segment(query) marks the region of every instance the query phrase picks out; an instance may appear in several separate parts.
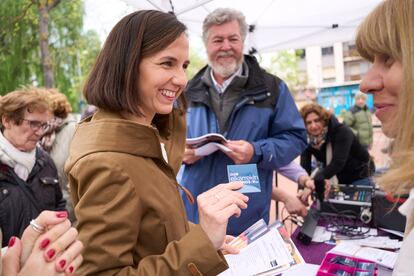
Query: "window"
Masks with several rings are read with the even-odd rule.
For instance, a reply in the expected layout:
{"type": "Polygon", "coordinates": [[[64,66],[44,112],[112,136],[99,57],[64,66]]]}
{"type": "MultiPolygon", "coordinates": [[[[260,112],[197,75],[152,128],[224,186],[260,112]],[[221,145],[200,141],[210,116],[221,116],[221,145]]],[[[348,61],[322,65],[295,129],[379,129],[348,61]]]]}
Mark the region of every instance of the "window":
{"type": "Polygon", "coordinates": [[[334,51],[333,46],[329,47],[323,47],[322,50],[322,56],[333,55],[334,51]]]}

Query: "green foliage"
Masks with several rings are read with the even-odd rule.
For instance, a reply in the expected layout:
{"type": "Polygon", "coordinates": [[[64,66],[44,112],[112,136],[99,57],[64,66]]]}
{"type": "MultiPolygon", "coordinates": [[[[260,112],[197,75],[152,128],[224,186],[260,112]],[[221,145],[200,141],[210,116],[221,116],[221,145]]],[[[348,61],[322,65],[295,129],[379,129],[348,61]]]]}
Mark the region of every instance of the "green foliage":
{"type": "MultiPolygon", "coordinates": [[[[49,46],[53,67],[56,88],[67,95],[75,111],[78,109],[81,85],[100,49],[100,43],[97,33],[90,31],[83,34],[83,17],[84,9],[82,0],[61,0],[59,4],[49,11],[49,46]]],[[[0,94],[4,94],[25,85],[44,86],[43,79],[39,43],[38,10],[36,1],[28,0],[1,0],[0,7],[0,63],[0,94]]]]}
{"type": "Polygon", "coordinates": [[[202,50],[193,49],[195,48],[190,48],[189,58],[190,60],[190,64],[188,68],[187,69],[187,76],[189,81],[201,68],[202,68],[207,64],[207,60],[204,58],[203,58],[201,53],[199,52],[202,50]]]}
{"type": "Polygon", "coordinates": [[[306,85],[306,74],[300,71],[299,66],[301,50],[293,51],[295,50],[288,50],[286,51],[281,51],[273,55],[271,59],[271,65],[266,69],[271,73],[276,75],[285,81],[289,87],[290,90],[294,95],[306,85]]]}
{"type": "Polygon", "coordinates": [[[24,9],[30,5],[30,1],[18,0],[4,0],[0,2],[0,65],[0,93],[2,94],[15,89],[18,85],[27,83],[33,76],[38,74],[40,70],[40,58],[34,62],[30,62],[37,54],[34,49],[38,50],[39,43],[36,35],[37,29],[37,16],[35,12],[32,8],[24,9]]]}

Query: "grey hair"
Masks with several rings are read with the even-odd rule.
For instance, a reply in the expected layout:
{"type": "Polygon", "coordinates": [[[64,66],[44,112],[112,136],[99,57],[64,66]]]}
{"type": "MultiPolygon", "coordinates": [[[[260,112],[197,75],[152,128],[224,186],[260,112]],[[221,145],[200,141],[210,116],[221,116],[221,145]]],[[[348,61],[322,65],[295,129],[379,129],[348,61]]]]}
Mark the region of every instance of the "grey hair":
{"type": "Polygon", "coordinates": [[[218,8],[212,12],[204,19],[203,24],[203,31],[202,36],[204,44],[206,45],[208,37],[208,32],[211,27],[215,25],[219,25],[236,20],[238,21],[240,27],[240,31],[243,42],[246,38],[247,32],[247,24],[244,15],[239,11],[234,9],[228,8],[218,8]]]}
{"type": "Polygon", "coordinates": [[[366,98],[367,98],[367,95],[364,93],[360,91],[358,91],[357,93],[356,91],[355,98],[355,99],[366,98]]]}

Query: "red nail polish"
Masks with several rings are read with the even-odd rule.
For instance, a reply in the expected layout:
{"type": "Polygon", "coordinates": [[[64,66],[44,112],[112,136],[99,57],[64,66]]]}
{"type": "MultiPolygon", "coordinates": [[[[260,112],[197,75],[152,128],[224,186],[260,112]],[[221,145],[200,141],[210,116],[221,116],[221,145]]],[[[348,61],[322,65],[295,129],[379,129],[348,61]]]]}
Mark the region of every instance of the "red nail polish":
{"type": "Polygon", "coordinates": [[[49,258],[50,259],[54,257],[55,253],[56,253],[54,249],[50,249],[50,250],[46,252],[48,253],[46,253],[49,258]]]}
{"type": "Polygon", "coordinates": [[[74,267],[72,266],[69,267],[69,272],[72,273],[73,273],[74,269],[74,267]]]}
{"type": "Polygon", "coordinates": [[[16,238],[15,236],[12,236],[9,241],[8,246],[9,247],[11,247],[15,244],[16,238]]]}
{"type": "Polygon", "coordinates": [[[62,212],[57,212],[56,215],[58,218],[66,218],[68,215],[69,214],[65,211],[60,211],[62,212]]]}
{"type": "Polygon", "coordinates": [[[59,261],[59,266],[62,268],[65,266],[66,262],[63,258],[62,260],[59,261]]]}
{"type": "Polygon", "coordinates": [[[49,245],[50,241],[49,239],[44,239],[40,244],[40,249],[44,249],[49,245]]]}

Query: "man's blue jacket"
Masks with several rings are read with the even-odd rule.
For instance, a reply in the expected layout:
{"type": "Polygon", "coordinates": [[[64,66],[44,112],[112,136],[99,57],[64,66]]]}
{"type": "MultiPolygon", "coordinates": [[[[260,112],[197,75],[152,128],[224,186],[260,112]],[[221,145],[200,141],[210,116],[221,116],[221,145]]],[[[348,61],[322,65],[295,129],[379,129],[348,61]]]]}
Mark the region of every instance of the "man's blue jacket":
{"type": "MultiPolygon", "coordinates": [[[[286,84],[278,78],[264,71],[259,65],[254,57],[245,56],[245,62],[248,67],[248,79],[241,91],[239,100],[235,105],[229,118],[227,130],[223,135],[229,140],[246,140],[254,146],[254,155],[250,163],[257,163],[261,193],[249,193],[248,209],[243,210],[239,218],[231,218],[228,225],[227,233],[231,235],[238,235],[252,224],[261,218],[268,222],[272,188],[273,171],[289,163],[300,154],[306,148],[306,132],[304,124],[286,84]]],[[[215,113],[211,107],[209,94],[214,88],[210,87],[204,78],[210,75],[205,71],[210,69],[206,66],[190,81],[185,92],[189,105],[187,113],[187,138],[197,137],[209,133],[221,133],[215,113]]],[[[181,182],[193,195],[197,196],[218,184],[228,182],[227,166],[235,163],[220,150],[212,154],[204,157],[193,164],[183,166],[181,182]]],[[[184,194],[183,198],[188,218],[192,222],[199,223],[197,203],[191,204],[184,194]]]]}

